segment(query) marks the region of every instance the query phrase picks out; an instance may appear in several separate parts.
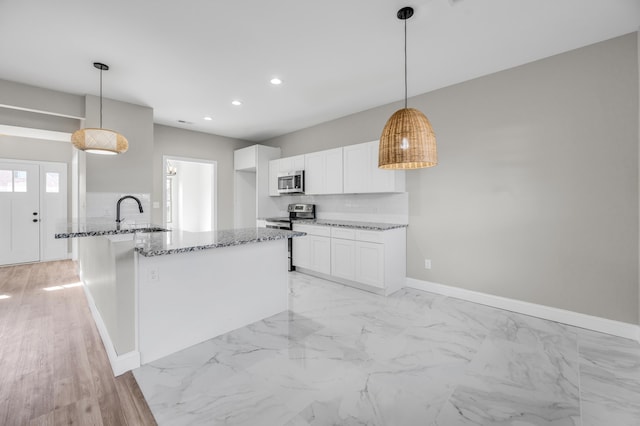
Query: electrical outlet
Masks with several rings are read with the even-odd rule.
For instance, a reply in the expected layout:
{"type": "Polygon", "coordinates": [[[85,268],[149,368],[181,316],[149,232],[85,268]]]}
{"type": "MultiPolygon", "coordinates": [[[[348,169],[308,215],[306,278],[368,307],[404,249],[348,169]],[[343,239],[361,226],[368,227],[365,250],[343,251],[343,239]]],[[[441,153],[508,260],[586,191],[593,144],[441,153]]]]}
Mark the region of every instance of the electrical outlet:
{"type": "Polygon", "coordinates": [[[149,270],[149,280],[153,282],[155,282],[159,281],[159,272],[158,268],[153,268],[149,270]]]}
{"type": "Polygon", "coordinates": [[[431,269],[431,260],[429,259],[425,259],[425,269],[431,269]]]}

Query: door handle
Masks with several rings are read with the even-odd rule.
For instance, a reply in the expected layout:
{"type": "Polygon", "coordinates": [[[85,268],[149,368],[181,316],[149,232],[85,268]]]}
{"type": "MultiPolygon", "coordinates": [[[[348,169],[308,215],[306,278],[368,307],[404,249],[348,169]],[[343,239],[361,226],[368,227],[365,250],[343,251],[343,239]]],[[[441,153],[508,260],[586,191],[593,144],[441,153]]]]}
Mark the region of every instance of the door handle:
{"type": "Polygon", "coordinates": [[[38,215],[38,212],[33,212],[33,215],[36,216],[38,215]]]}
{"type": "Polygon", "coordinates": [[[40,220],[36,219],[31,220],[34,222],[38,222],[40,220]]]}

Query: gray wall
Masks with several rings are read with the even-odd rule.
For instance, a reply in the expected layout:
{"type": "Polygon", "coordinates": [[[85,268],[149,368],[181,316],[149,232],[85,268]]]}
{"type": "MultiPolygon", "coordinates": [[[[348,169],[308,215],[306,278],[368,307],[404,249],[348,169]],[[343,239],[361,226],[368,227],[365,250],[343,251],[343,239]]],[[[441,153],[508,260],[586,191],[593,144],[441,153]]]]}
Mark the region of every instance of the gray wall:
{"type": "MultiPolygon", "coordinates": [[[[638,172],[639,116],[638,37],[635,33],[436,91],[409,99],[409,106],[419,108],[430,118],[438,138],[439,166],[408,172],[409,213],[407,273],[409,277],[632,323],[639,322],[638,239],[638,172]],[[424,270],[424,259],[432,259],[432,270],[424,270]]],[[[377,139],[389,115],[402,106],[398,103],[379,107],[264,142],[281,148],[286,156],[377,139]]]]}
{"type": "MultiPolygon", "coordinates": [[[[233,184],[234,174],[233,151],[253,144],[245,141],[155,124],[154,129],[155,140],[153,156],[153,185],[152,200],[162,203],[162,166],[162,155],[217,161],[218,214],[218,229],[224,229],[233,228],[233,184]]],[[[162,218],[162,209],[152,209],[152,222],[161,224],[162,218]]]]}
{"type": "Polygon", "coordinates": [[[7,105],[27,110],[43,112],[80,119],[85,117],[85,104],[84,97],[72,94],[42,88],[19,83],[5,80],[0,80],[0,105],[7,105]]]}
{"type": "Polygon", "coordinates": [[[68,167],[68,176],[70,182],[71,172],[70,166],[72,161],[72,145],[67,142],[48,141],[44,140],[2,135],[0,135],[0,158],[16,159],[38,161],[67,163],[68,167]]]}
{"type": "MultiPolygon", "coordinates": [[[[125,136],[129,143],[129,150],[124,154],[112,156],[90,154],[86,155],[86,192],[94,192],[151,193],[153,184],[152,179],[152,165],[149,159],[153,156],[154,146],[153,123],[153,109],[146,107],[107,99],[103,99],[103,120],[102,127],[116,131],[125,136]]],[[[99,97],[86,95],[86,118],[84,127],[99,127],[99,97]]]]}
{"type": "Polygon", "coordinates": [[[21,127],[71,133],[78,129],[80,125],[80,120],[45,114],[0,107],[0,124],[21,127]]]}

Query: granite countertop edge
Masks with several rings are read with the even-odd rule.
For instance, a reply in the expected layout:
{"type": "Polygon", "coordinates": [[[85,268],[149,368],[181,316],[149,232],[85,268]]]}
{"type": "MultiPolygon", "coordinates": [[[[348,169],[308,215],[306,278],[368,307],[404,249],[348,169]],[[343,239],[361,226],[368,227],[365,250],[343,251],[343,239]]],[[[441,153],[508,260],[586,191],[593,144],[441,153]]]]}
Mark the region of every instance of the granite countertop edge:
{"type": "Polygon", "coordinates": [[[136,233],[165,232],[170,232],[173,230],[156,225],[148,225],[136,227],[126,227],[122,229],[112,229],[114,225],[108,224],[99,224],[89,224],[89,226],[96,228],[106,228],[104,229],[96,229],[80,231],[58,232],[54,234],[54,239],[63,239],[85,237],[118,235],[136,233]]]}
{"type": "Polygon", "coordinates": [[[134,250],[141,255],[145,257],[151,257],[165,255],[184,253],[188,253],[218,248],[237,246],[254,243],[273,241],[307,235],[303,232],[293,231],[285,231],[287,232],[280,235],[275,235],[253,238],[239,239],[217,243],[197,245],[181,247],[162,249],[147,248],[138,246],[134,250]]]}
{"type": "Polygon", "coordinates": [[[408,227],[408,224],[382,223],[367,222],[321,219],[294,219],[293,223],[314,225],[347,228],[364,230],[383,231],[408,227]]]}

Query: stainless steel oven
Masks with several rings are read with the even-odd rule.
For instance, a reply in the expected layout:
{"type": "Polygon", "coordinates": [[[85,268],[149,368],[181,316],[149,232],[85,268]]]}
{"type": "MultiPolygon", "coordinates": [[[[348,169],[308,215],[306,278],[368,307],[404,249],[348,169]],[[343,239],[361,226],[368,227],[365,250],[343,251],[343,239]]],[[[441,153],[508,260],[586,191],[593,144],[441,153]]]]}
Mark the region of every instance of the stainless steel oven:
{"type": "MultiPolygon", "coordinates": [[[[310,204],[296,203],[294,204],[289,204],[287,210],[290,216],[286,217],[274,217],[266,219],[266,227],[269,228],[292,230],[292,221],[296,219],[315,219],[315,204],[310,204]]],[[[294,271],[295,269],[293,262],[293,243],[294,238],[288,238],[288,271],[294,271]]]]}

